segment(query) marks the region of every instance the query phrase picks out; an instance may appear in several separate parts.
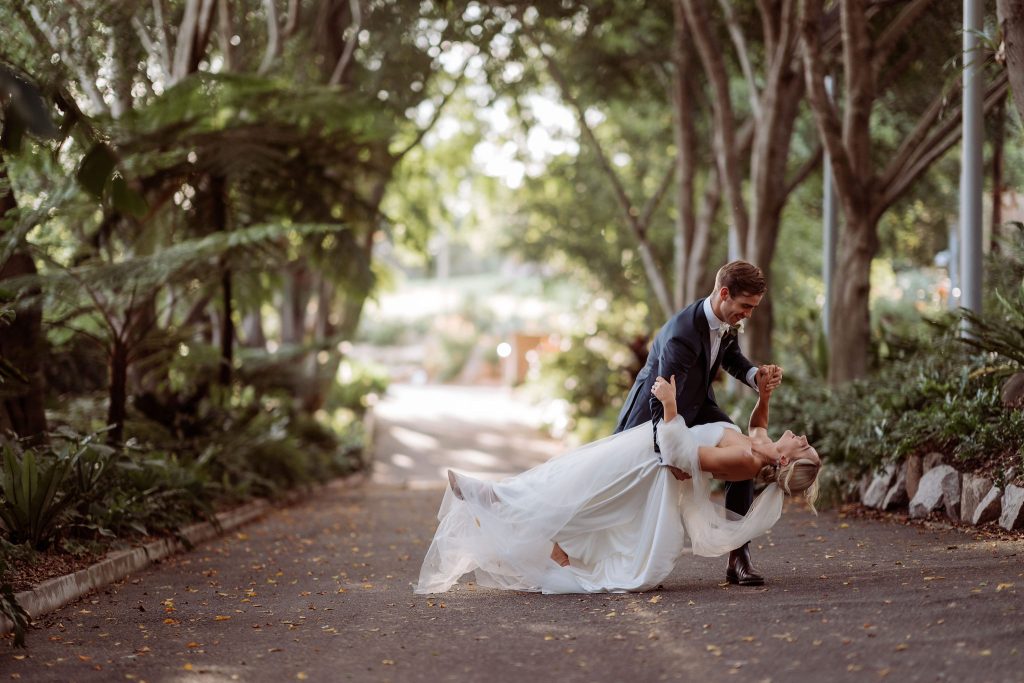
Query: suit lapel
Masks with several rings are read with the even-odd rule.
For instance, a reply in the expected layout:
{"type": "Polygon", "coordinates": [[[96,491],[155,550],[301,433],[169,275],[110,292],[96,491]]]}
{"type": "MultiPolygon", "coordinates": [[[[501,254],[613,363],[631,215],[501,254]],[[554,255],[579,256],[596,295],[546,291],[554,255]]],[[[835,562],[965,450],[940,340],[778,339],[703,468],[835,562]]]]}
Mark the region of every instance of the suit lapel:
{"type": "MultiPolygon", "coordinates": [[[[704,299],[697,301],[694,324],[694,328],[700,336],[704,359],[702,366],[702,370],[707,374],[710,361],[710,327],[704,311],[704,299]]],[[[710,373],[706,376],[710,377],[710,373]]]]}

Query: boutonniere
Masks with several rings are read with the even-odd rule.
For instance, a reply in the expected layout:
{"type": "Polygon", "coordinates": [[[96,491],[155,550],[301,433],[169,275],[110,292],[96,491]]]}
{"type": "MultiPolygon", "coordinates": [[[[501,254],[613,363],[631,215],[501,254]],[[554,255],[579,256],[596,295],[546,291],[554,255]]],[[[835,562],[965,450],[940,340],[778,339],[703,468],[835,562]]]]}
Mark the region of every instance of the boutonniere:
{"type": "Polygon", "coordinates": [[[744,333],[744,321],[741,321],[734,325],[723,324],[720,329],[724,330],[723,335],[726,338],[730,338],[734,339],[738,337],[738,335],[744,333]]]}

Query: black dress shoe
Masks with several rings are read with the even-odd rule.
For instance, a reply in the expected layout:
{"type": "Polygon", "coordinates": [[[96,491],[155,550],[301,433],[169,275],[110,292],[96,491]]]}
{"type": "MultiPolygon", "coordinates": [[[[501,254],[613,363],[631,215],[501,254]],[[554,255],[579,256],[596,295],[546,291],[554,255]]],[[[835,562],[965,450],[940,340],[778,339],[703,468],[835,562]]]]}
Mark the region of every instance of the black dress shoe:
{"type": "Polygon", "coordinates": [[[765,579],[752,568],[750,561],[749,546],[745,545],[738,549],[731,551],[729,561],[727,572],[727,581],[731,584],[743,586],[759,586],[764,585],[765,579]]]}

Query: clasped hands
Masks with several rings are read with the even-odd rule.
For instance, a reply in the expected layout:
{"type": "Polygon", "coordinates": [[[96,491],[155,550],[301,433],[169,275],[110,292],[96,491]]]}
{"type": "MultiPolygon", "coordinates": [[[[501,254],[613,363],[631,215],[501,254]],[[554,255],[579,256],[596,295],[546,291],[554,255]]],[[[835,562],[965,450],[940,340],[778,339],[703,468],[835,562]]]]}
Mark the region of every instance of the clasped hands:
{"type": "Polygon", "coordinates": [[[764,396],[768,396],[781,384],[783,373],[782,367],[775,365],[767,364],[759,367],[755,376],[755,381],[759,394],[764,396]]]}

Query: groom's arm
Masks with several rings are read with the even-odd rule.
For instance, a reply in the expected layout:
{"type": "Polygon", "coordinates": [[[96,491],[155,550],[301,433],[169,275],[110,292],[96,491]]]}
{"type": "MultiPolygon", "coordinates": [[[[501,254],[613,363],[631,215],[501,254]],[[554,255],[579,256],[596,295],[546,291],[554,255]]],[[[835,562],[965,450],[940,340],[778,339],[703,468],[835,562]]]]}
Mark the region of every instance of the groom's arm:
{"type": "Polygon", "coordinates": [[[724,352],[722,361],[722,365],[729,374],[756,391],[759,389],[756,380],[758,368],[751,363],[741,351],[738,343],[733,343],[724,352]]]}

